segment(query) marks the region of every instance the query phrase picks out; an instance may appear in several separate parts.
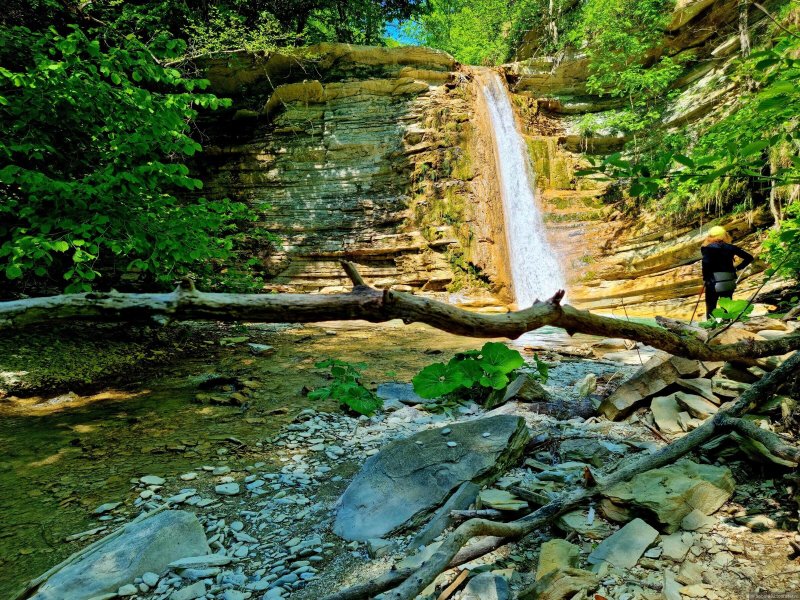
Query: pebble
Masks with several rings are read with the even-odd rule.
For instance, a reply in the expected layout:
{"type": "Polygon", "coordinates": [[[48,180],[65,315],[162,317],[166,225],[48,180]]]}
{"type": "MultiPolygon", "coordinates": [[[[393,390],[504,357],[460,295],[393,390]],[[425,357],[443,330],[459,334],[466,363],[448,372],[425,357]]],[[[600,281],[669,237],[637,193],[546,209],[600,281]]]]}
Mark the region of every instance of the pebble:
{"type": "Polygon", "coordinates": [[[452,429],[448,427],[445,428],[441,430],[441,432],[442,435],[448,435],[450,432],[451,434],[452,429]]]}
{"type": "Polygon", "coordinates": [[[184,474],[180,475],[180,479],[184,481],[190,481],[196,479],[198,475],[197,474],[196,472],[189,472],[184,474]]]}
{"type": "Polygon", "coordinates": [[[485,433],[482,433],[482,437],[487,438],[491,436],[491,433],[487,432],[483,432],[485,433]]]}
{"type": "Polygon", "coordinates": [[[243,530],[244,528],[244,524],[240,521],[233,521],[230,526],[232,530],[238,532],[243,530]]]}
{"type": "Polygon", "coordinates": [[[167,481],[163,478],[158,476],[152,475],[147,475],[140,478],[139,480],[142,484],[147,485],[162,485],[167,481]]]}
{"type": "Polygon", "coordinates": [[[226,483],[215,486],[215,491],[217,494],[231,496],[238,495],[240,492],[240,487],[238,483],[226,483]]]}
{"type": "Polygon", "coordinates": [[[450,441],[448,443],[447,441],[447,446],[450,447],[456,447],[458,444],[456,442],[450,441]]]}
{"type": "Polygon", "coordinates": [[[194,600],[206,595],[207,590],[205,581],[198,581],[186,587],[173,592],[169,598],[171,600],[194,600]]]}
{"type": "Polygon", "coordinates": [[[109,512],[122,505],[122,502],[108,502],[110,503],[105,503],[94,509],[93,514],[100,515],[109,512]]]}
{"type": "Polygon", "coordinates": [[[156,586],[160,578],[159,575],[153,572],[147,572],[142,575],[142,579],[145,584],[151,587],[156,586]]]}
{"type": "Polygon", "coordinates": [[[227,466],[221,466],[213,469],[212,474],[216,476],[225,475],[231,472],[231,468],[227,466]]]}
{"type": "Polygon", "coordinates": [[[136,595],[139,591],[136,585],[131,584],[127,584],[120,587],[117,592],[117,595],[123,597],[132,596],[136,595]]]}

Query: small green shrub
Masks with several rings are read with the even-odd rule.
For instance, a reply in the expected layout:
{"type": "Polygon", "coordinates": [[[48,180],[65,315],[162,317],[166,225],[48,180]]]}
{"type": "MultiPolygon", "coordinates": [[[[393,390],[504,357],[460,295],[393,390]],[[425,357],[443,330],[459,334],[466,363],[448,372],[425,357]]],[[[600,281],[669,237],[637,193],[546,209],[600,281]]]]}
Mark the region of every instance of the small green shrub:
{"type": "MultiPolygon", "coordinates": [[[[447,363],[434,363],[422,369],[412,380],[415,392],[422,397],[430,399],[456,395],[470,394],[480,400],[486,400],[497,395],[504,390],[517,370],[525,364],[522,355],[517,351],[497,342],[488,342],[479,350],[473,350],[457,354],[447,363]]],[[[533,376],[544,382],[547,378],[547,366],[536,357],[537,371],[533,376]]]]}
{"type": "Polygon", "coordinates": [[[333,381],[329,386],[317,388],[308,394],[309,398],[317,400],[333,399],[341,405],[345,406],[357,413],[369,416],[382,406],[382,400],[375,393],[363,386],[361,382],[361,370],[366,367],[366,363],[351,363],[336,359],[328,359],[315,364],[316,368],[329,369],[333,381]]]}

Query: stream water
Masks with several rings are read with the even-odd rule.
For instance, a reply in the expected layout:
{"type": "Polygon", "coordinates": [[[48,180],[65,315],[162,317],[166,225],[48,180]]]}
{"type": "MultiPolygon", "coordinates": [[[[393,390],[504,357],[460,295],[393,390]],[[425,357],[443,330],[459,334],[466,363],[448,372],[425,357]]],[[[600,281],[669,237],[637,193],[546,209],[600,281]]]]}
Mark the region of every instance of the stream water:
{"type": "Polygon", "coordinates": [[[504,208],[508,252],[517,307],[528,307],[537,299],[547,299],[557,291],[565,288],[564,278],[557,257],[548,242],[544,225],[535,194],[535,180],[524,138],[518,128],[508,92],[499,75],[493,71],[487,71],[483,77],[482,91],[488,106],[492,127],[504,208]]]}

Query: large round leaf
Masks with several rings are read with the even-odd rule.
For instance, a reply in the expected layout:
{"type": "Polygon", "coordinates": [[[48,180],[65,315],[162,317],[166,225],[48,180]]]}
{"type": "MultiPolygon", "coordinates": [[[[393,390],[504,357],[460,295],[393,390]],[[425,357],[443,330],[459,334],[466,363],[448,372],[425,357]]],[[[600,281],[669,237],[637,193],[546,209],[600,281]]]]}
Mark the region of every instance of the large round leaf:
{"type": "Polygon", "coordinates": [[[507,374],[520,367],[524,364],[524,360],[518,351],[510,349],[501,343],[495,342],[487,342],[483,347],[481,353],[482,357],[480,361],[480,366],[489,374],[497,372],[507,374]]]}
{"type": "Polygon", "coordinates": [[[419,372],[412,380],[415,393],[424,398],[429,399],[437,398],[454,391],[458,388],[462,386],[463,378],[461,370],[456,365],[447,365],[443,363],[436,363],[426,367],[419,372]]]}

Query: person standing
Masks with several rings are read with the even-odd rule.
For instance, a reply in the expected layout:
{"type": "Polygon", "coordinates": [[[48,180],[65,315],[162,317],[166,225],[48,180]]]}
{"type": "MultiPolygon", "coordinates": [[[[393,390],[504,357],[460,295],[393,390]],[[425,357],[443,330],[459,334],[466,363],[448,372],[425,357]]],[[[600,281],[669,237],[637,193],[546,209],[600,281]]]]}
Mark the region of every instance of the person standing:
{"type": "Polygon", "coordinates": [[[706,310],[707,318],[712,318],[712,312],[716,308],[719,297],[732,298],[737,282],[736,270],[742,270],[752,263],[754,257],[746,251],[731,243],[731,238],[727,231],[721,226],[714,226],[709,231],[701,249],[702,259],[702,273],[706,295],[706,310]],[[734,265],[734,257],[742,258],[738,265],[734,265]]]}

